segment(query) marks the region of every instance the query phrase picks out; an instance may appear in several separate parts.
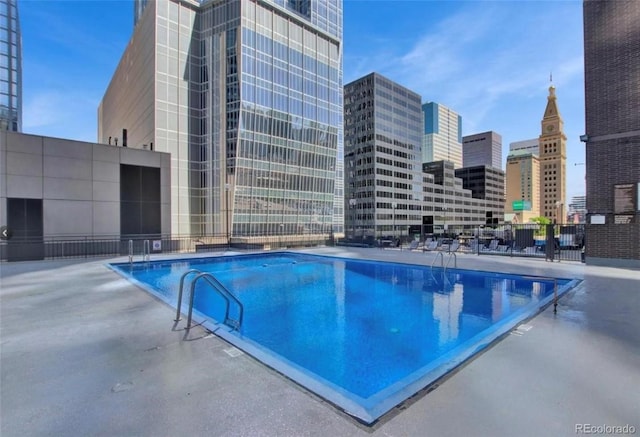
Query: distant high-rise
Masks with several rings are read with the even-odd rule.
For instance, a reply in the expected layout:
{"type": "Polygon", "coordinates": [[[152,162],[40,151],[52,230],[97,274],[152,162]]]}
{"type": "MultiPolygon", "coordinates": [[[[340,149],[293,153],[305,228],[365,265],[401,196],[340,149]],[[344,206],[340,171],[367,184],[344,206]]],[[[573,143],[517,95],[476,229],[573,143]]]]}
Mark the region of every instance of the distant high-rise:
{"type": "Polygon", "coordinates": [[[22,55],[20,25],[18,15],[17,0],[0,0],[0,129],[21,132],[22,128],[22,55]]]}
{"type": "Polygon", "coordinates": [[[586,133],[581,138],[586,144],[586,205],[587,209],[586,262],[590,264],[640,267],[640,0],[619,0],[613,1],[587,0],[583,2],[584,36],[586,133]]]}
{"type": "Polygon", "coordinates": [[[463,167],[488,166],[497,169],[502,169],[502,139],[501,135],[493,131],[479,133],[462,137],[463,167]]]}
{"type": "Polygon", "coordinates": [[[540,163],[538,155],[525,150],[512,151],[507,157],[506,168],[506,189],[505,212],[509,221],[513,221],[519,223],[528,223],[532,218],[540,216],[540,197],[541,193],[540,186],[540,163]]]}
{"type": "Polygon", "coordinates": [[[408,225],[421,223],[423,204],[422,168],[420,160],[421,144],[421,96],[414,92],[376,73],[371,73],[344,86],[345,146],[345,226],[347,235],[357,238],[378,238],[382,236],[399,236],[408,225]]]}
{"type": "Polygon", "coordinates": [[[563,120],[559,112],[555,90],[555,86],[550,85],[547,103],[541,123],[542,132],[539,138],[540,180],[540,188],[541,214],[553,222],[561,223],[565,222],[567,205],[566,196],[566,136],[563,129],[563,120]]]}
{"type": "Polygon", "coordinates": [[[171,229],[173,234],[236,238],[240,245],[254,237],[342,232],[343,202],[342,0],[272,1],[244,0],[212,1],[178,0],[156,0],[135,2],[136,22],[133,34],[98,109],[98,139],[105,143],[120,137],[120,145],[129,147],[146,148],[171,153],[171,197],[171,229]]]}
{"type": "Polygon", "coordinates": [[[453,162],[455,168],[459,168],[463,166],[462,152],[462,119],[460,115],[443,105],[433,102],[429,102],[422,105],[422,109],[424,120],[424,129],[422,157],[422,163],[444,160],[453,162]]]}
{"type": "Polygon", "coordinates": [[[505,204],[505,172],[498,168],[488,165],[476,165],[478,166],[466,167],[455,170],[455,176],[463,181],[463,188],[471,190],[473,198],[485,200],[486,214],[486,224],[498,224],[504,222],[505,204]]]}
{"type": "Polygon", "coordinates": [[[510,143],[509,152],[521,152],[532,153],[539,156],[539,138],[534,139],[524,140],[510,143]]]}

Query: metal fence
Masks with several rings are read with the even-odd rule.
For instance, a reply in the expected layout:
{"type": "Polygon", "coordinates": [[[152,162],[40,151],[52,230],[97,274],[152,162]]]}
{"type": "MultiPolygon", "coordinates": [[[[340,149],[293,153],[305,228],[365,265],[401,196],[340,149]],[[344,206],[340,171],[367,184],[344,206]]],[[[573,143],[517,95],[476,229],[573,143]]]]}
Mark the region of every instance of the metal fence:
{"type": "Polygon", "coordinates": [[[555,261],[584,261],[585,229],[584,224],[548,225],[526,224],[470,227],[449,226],[446,233],[406,235],[401,239],[385,238],[351,239],[343,238],[335,241],[333,234],[270,235],[236,237],[224,235],[184,236],[168,235],[138,235],[125,237],[117,236],[95,238],[84,236],[58,236],[0,241],[0,261],[126,256],[131,255],[136,259],[142,259],[146,240],[151,254],[166,253],[189,253],[221,251],[232,249],[249,250],[262,250],[337,245],[343,246],[397,248],[446,251],[453,250],[480,255],[534,257],[555,261]],[[435,242],[435,249],[429,249],[425,244],[428,240],[435,242]]]}
{"type": "Polygon", "coordinates": [[[126,256],[131,255],[136,259],[142,259],[146,244],[151,255],[162,253],[188,253],[222,251],[233,249],[250,250],[262,250],[332,245],[334,241],[333,234],[268,235],[235,237],[224,235],[181,236],[179,235],[147,235],[98,237],[78,236],[53,236],[41,238],[13,238],[9,240],[0,241],[0,261],[16,261],[50,259],[126,256]]]}
{"type": "Polygon", "coordinates": [[[353,246],[380,247],[384,248],[391,247],[428,251],[435,250],[446,251],[453,250],[480,255],[487,255],[519,257],[535,257],[553,261],[584,261],[583,257],[585,242],[585,224],[559,224],[549,225],[527,224],[507,224],[491,226],[449,226],[445,232],[437,234],[428,233],[409,235],[394,239],[390,237],[377,239],[344,239],[337,242],[338,245],[353,246]]]}

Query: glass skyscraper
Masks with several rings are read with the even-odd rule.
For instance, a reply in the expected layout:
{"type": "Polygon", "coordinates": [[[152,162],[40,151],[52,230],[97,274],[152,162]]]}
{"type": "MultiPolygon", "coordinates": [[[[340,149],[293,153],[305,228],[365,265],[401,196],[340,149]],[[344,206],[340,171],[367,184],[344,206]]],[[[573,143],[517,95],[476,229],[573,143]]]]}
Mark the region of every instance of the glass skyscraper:
{"type": "Polygon", "coordinates": [[[342,0],[202,1],[157,0],[153,2],[136,2],[135,11],[141,6],[132,38],[99,108],[99,140],[104,141],[127,133],[127,147],[149,147],[172,154],[171,200],[172,233],[203,235],[226,233],[232,237],[340,232],[343,226],[342,123],[342,0]]]}
{"type": "Polygon", "coordinates": [[[0,0],[0,129],[22,132],[22,65],[21,38],[17,5],[17,0],[0,0]]]}

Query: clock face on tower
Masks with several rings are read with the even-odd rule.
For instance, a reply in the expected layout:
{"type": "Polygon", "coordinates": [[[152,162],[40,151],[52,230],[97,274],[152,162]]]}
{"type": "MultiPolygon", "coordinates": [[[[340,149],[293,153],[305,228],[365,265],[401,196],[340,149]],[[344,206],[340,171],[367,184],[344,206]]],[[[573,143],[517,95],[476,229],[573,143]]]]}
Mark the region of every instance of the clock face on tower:
{"type": "Polygon", "coordinates": [[[547,125],[546,128],[547,132],[552,132],[554,130],[554,126],[551,124],[547,125]]]}

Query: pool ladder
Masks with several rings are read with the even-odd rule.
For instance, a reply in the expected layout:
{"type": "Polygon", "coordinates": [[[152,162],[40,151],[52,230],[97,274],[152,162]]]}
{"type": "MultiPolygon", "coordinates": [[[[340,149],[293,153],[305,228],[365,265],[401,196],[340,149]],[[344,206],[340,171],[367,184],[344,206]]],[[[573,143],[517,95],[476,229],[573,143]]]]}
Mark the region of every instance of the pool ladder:
{"type": "MultiPolygon", "coordinates": [[[[142,261],[150,261],[150,241],[148,240],[144,240],[143,245],[142,261]]],[[[133,240],[129,239],[131,240],[128,240],[128,255],[130,267],[132,265],[133,261],[134,252],[133,247],[133,240]]]]}
{"type": "Polygon", "coordinates": [[[454,268],[457,268],[457,257],[455,253],[456,252],[450,252],[449,251],[447,260],[445,265],[443,252],[438,252],[434,258],[431,264],[431,269],[433,269],[433,267],[437,259],[440,258],[441,262],[441,267],[444,273],[448,267],[451,260],[452,258],[454,261],[454,268]]]}
{"type": "Polygon", "coordinates": [[[242,325],[244,308],[242,304],[237,297],[227,289],[210,273],[200,271],[196,269],[191,269],[182,274],[180,281],[175,322],[181,321],[181,309],[182,299],[185,281],[187,276],[191,274],[196,274],[195,278],[191,281],[188,316],[186,329],[189,330],[192,322],[192,316],[196,283],[202,279],[225,300],[226,304],[224,323],[237,331],[242,325]],[[231,300],[238,306],[238,315],[237,319],[231,318],[229,312],[231,300]]]}

